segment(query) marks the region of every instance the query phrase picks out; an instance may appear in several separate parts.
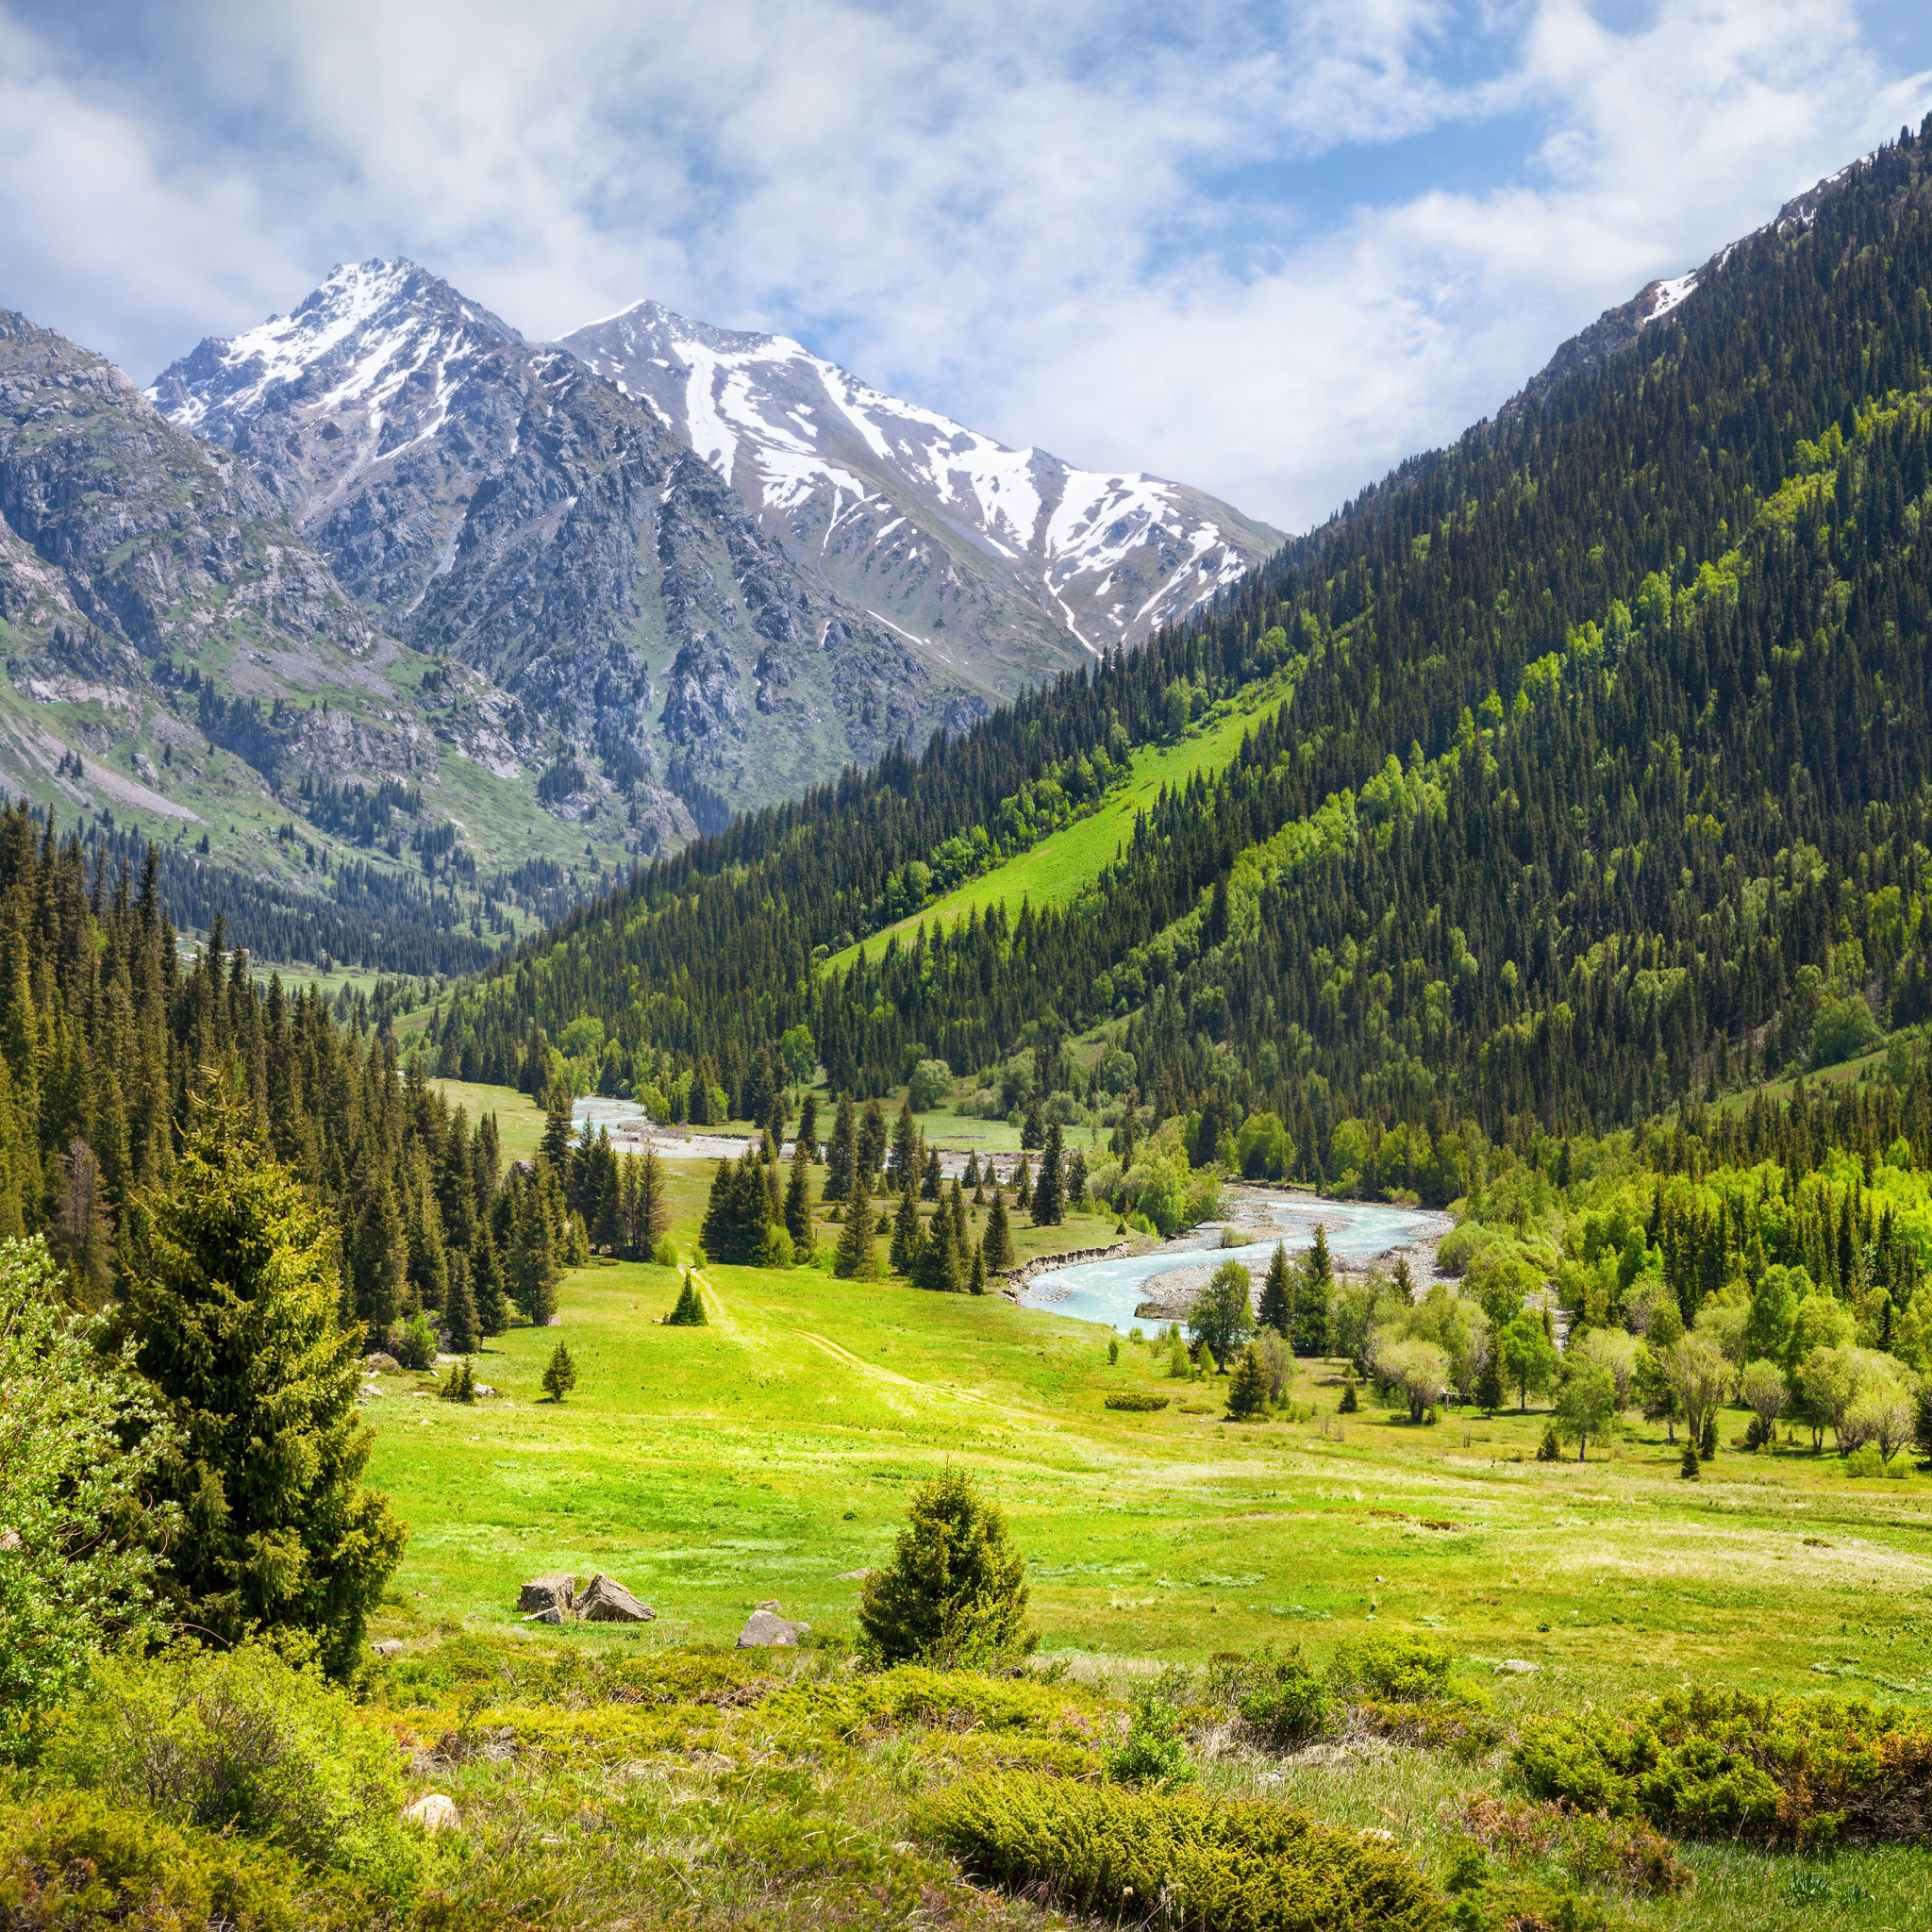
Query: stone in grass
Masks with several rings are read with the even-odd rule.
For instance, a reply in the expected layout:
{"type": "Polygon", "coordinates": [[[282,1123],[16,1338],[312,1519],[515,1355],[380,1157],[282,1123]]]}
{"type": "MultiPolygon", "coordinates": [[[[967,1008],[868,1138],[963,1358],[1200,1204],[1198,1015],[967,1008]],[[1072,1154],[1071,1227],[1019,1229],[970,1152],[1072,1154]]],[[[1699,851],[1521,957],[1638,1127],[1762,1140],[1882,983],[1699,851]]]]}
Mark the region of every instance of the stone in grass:
{"type": "Polygon", "coordinates": [[[404,1808],[402,1817],[405,1822],[417,1824],[430,1834],[460,1830],[460,1820],[457,1806],[449,1797],[441,1793],[431,1792],[418,1799],[404,1808]]]}
{"type": "Polygon", "coordinates": [[[656,1612],[642,1604],[625,1587],[602,1574],[597,1574],[575,1605],[577,1617],[588,1622],[638,1623],[654,1620],[656,1612]]]}
{"type": "Polygon", "coordinates": [[[810,1624],[782,1618],[778,1600],[768,1600],[759,1604],[748,1619],[737,1641],[737,1648],[796,1646],[810,1636],[810,1624]]]}
{"type": "Polygon", "coordinates": [[[401,1373],[401,1363],[392,1356],[383,1351],[375,1351],[360,1357],[360,1365],[365,1373],[401,1373]]]}
{"type": "Polygon", "coordinates": [[[1535,1663],[1518,1658],[1505,1658],[1495,1665],[1494,1674],[1535,1674],[1539,1668],[1535,1663]]]}
{"type": "MultiPolygon", "coordinates": [[[[519,1612],[541,1618],[552,1609],[567,1613],[572,1609],[575,1595],[575,1574],[568,1573],[558,1573],[530,1579],[522,1586],[518,1607],[519,1612]]],[[[560,1621],[559,1617],[546,1620],[560,1621]]]]}

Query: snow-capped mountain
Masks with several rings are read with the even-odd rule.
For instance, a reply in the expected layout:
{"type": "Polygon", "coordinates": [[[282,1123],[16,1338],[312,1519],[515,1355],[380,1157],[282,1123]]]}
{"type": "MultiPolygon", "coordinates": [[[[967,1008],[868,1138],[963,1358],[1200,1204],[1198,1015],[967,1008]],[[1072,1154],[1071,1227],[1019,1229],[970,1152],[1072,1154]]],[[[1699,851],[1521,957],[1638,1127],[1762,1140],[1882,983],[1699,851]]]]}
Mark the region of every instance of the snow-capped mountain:
{"type": "Polygon", "coordinates": [[[841,592],[904,632],[1005,664],[1028,643],[1049,651],[1069,634],[1092,652],[1141,641],[1161,625],[1183,619],[1280,544],[1279,534],[1193,489],[1139,474],[1081,471],[1039,448],[1010,449],[947,418],[883,392],[785,337],[728,331],[687,319],[648,301],[565,336],[561,343],[625,393],[645,398],[669,427],[734,485],[766,527],[824,573],[841,592]]]}
{"type": "Polygon", "coordinates": [[[459,658],[494,679],[605,767],[639,815],[669,786],[707,823],[721,811],[791,794],[892,742],[981,716],[1006,689],[976,667],[841,600],[824,575],[766,533],[730,489],[641,399],[623,394],[565,348],[538,345],[411,261],[342,266],[293,310],[230,340],[208,340],[160,376],[149,393],[171,421],[246,458],[365,610],[419,648],[459,658]]]}

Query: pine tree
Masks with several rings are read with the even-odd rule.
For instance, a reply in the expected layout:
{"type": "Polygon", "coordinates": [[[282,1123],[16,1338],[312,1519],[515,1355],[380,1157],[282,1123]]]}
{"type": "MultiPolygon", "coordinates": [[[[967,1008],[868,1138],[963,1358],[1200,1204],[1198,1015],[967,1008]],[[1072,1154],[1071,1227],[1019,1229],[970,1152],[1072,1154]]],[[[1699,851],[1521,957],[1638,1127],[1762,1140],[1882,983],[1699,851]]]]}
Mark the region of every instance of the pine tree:
{"type": "Polygon", "coordinates": [[[816,1094],[808,1090],[802,1103],[795,1141],[795,1149],[803,1149],[808,1164],[815,1164],[819,1158],[817,1140],[818,1115],[818,1102],[816,1094]]]}
{"type": "Polygon", "coordinates": [[[558,1240],[540,1178],[530,1178],[511,1188],[510,1239],[506,1272],[508,1293],[526,1321],[533,1325],[545,1326],[555,1310],[555,1290],[560,1273],[558,1240]]]}
{"type": "Polygon", "coordinates": [[[665,1325],[708,1325],[708,1320],[701,1291],[691,1272],[688,1270],[683,1274],[679,1298],[673,1310],[665,1319],[665,1325]]]}
{"type": "Polygon", "coordinates": [[[1038,1177],[1033,1191],[1031,1213],[1035,1225],[1059,1225],[1064,1220],[1065,1192],[1061,1128],[1057,1121],[1046,1127],[1038,1177]]]}
{"type": "Polygon", "coordinates": [[[1492,1331],[1474,1395],[1477,1405],[1492,1416],[1504,1406],[1507,1396],[1499,1338],[1492,1331]]]}
{"type": "Polygon", "coordinates": [[[1028,1161],[1024,1155],[1012,1178],[1015,1207],[1026,1208],[1030,1204],[1033,1183],[1028,1161]]]}
{"type": "Polygon", "coordinates": [[[923,1162],[921,1185],[922,1199],[938,1200],[942,1183],[942,1174],[938,1151],[934,1149],[926,1152],[923,1162]]]}
{"type": "Polygon", "coordinates": [[[862,1174],[868,1193],[872,1191],[875,1178],[880,1174],[888,1144],[888,1131],[879,1100],[875,1096],[869,1099],[859,1120],[858,1141],[858,1170],[862,1174]]]}
{"type": "Polygon", "coordinates": [[[908,1175],[900,1194],[890,1251],[890,1264],[892,1274],[910,1276],[913,1273],[924,1244],[917,1204],[911,1181],[908,1175]]]}
{"type": "Polygon", "coordinates": [[[1002,1273],[1011,1268],[1014,1261],[1014,1248],[1008,1218],[1003,1191],[996,1185],[992,1203],[988,1215],[987,1226],[982,1241],[985,1267],[989,1273],[1002,1273]]]}
{"type": "Polygon", "coordinates": [[[1021,1133],[1022,1150],[1034,1150],[1041,1146],[1044,1139],[1044,1123],[1041,1105],[1036,1095],[1028,1103],[1024,1117],[1021,1133]]]}
{"type": "Polygon", "coordinates": [[[857,1122],[853,1102],[849,1092],[841,1097],[833,1135],[827,1149],[827,1175],[822,1198],[829,1202],[842,1202],[848,1197],[858,1167],[857,1122]]]}
{"type": "Polygon", "coordinates": [[[970,1292],[974,1295],[984,1295],[987,1291],[987,1272],[983,1240],[974,1247],[968,1282],[970,1292]]]}
{"type": "Polygon", "coordinates": [[[358,1224],[355,1243],[355,1312],[375,1338],[382,1338],[402,1312],[408,1248],[395,1196],[388,1171],[383,1168],[372,1177],[358,1224]]]}
{"type": "Polygon", "coordinates": [[[1227,1398],[1226,1414],[1231,1420],[1244,1420],[1265,1414],[1268,1407],[1269,1385],[1267,1372],[1256,1344],[1251,1341],[1244,1348],[1232,1377],[1227,1398]]]}
{"type": "Polygon", "coordinates": [[[1066,1183],[1066,1197],[1069,1205],[1079,1208],[1091,1205],[1088,1200],[1090,1181],[1085,1151],[1077,1146],[1073,1149],[1068,1158],[1066,1183]]]}
{"type": "Polygon", "coordinates": [[[875,1234],[867,1175],[855,1174],[853,1189],[846,1209],[846,1216],[835,1255],[834,1273],[841,1278],[876,1279],[878,1272],[875,1251],[875,1234]]]}
{"type": "Polygon", "coordinates": [[[171,1550],[169,1589],[181,1618],[233,1644],[252,1629],[294,1628],[313,1635],[325,1669],[341,1676],[357,1661],[366,1620],[400,1558],[407,1535],[382,1497],[361,1486],[374,1438],[359,1417],[360,1381],[354,1331],[341,1328],[329,1217],[308,1203],[293,1173],[258,1139],[242,1104],[217,1091],[204,1092],[167,1188],[146,1187],[135,1198],[144,1263],[130,1280],[123,1324],[141,1370],[155,1387],[177,1438],[159,1479],[163,1497],[183,1508],[185,1532],[171,1550]]]}
{"type": "Polygon", "coordinates": [[[976,1191],[980,1188],[980,1172],[977,1150],[969,1150],[969,1157],[964,1174],[964,1185],[976,1191]]]}
{"type": "Polygon", "coordinates": [[[501,1335],[509,1325],[509,1308],[501,1257],[492,1232],[486,1224],[479,1226],[475,1240],[473,1282],[478,1326],[482,1337],[501,1335]]]}
{"type": "Polygon", "coordinates": [[[1291,1297],[1291,1272],[1284,1242],[1278,1241],[1272,1255],[1257,1305],[1257,1320],[1261,1327],[1272,1330],[1287,1341],[1291,1334],[1292,1307],[1291,1297]]]}
{"type": "Polygon", "coordinates": [[[541,1384],[544,1391],[554,1403],[560,1404],[568,1393],[575,1388],[577,1380],[575,1366],[565,1342],[559,1339],[543,1374],[541,1384]]]}

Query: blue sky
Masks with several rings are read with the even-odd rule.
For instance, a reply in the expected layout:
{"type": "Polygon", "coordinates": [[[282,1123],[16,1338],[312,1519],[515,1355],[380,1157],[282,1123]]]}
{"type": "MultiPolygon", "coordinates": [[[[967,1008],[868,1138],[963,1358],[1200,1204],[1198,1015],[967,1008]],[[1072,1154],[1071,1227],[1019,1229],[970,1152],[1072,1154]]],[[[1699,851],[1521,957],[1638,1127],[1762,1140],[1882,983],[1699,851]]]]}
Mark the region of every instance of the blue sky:
{"type": "Polygon", "coordinates": [[[1506,399],[1562,339],[1655,276],[1678,273],[1772,216],[1787,197],[1932,109],[1932,7],[1869,0],[1293,0],[1275,5],[1011,4],[1011,0],[176,0],[166,8],[95,0],[0,0],[0,301],[110,354],[142,382],[204,334],[229,333],[293,305],[339,259],[410,254],[538,339],[649,295],[716,324],[786,331],[876,382],[1016,443],[1038,442],[1076,462],[1181,476],[1285,527],[1304,527],[1410,451],[1444,441],[1506,399]]]}

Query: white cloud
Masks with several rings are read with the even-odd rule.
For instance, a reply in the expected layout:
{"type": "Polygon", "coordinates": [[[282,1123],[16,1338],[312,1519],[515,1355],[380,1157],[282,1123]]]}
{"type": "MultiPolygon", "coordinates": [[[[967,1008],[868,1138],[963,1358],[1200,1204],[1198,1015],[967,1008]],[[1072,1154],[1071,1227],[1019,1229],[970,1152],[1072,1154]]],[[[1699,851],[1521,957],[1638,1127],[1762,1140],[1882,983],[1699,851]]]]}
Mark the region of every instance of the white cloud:
{"type": "Polygon", "coordinates": [[[1283,525],[1305,525],[1396,459],[1492,408],[1571,330],[1655,275],[1677,271],[1771,213],[1782,197],[1920,114],[1923,86],[1886,73],[1840,0],[1661,0],[1640,27],[1613,32],[1580,0],[1522,0],[1475,11],[1444,0],[1326,0],[1195,8],[941,0],[921,8],[851,0],[562,0],[541,10],[507,0],[292,0],[275,8],[209,0],[175,8],[152,42],[130,12],[125,56],[50,13],[36,39],[0,25],[0,298],[118,354],[142,379],[203,332],[228,332],[294,302],[337,258],[408,252],[538,337],[649,294],[722,325],[786,327],[874,379],[1013,441],[1037,441],[1083,464],[1150,468],[1198,483],[1283,525]],[[1512,115],[1477,189],[1414,191],[1350,212],[1346,196],[1304,194],[1296,166],[1319,155],[1326,182],[1378,144],[1512,115]],[[1530,156],[1509,151],[1527,115],[1546,133],[1530,156]]]}

